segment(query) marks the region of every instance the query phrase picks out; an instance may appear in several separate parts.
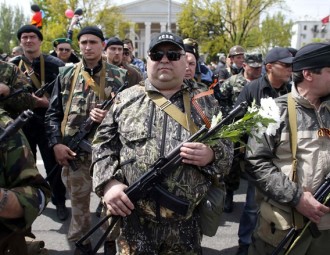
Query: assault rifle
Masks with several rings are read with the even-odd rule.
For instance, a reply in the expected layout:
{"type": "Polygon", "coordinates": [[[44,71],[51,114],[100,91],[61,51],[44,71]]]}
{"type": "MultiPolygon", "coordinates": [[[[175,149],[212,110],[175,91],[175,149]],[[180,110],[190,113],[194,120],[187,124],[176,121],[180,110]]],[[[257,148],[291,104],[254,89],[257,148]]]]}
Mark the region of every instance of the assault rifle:
{"type": "MultiPolygon", "coordinates": [[[[226,118],[225,118],[212,129],[208,129],[204,126],[197,132],[170,152],[166,157],[160,158],[153,164],[147,172],[125,190],[126,194],[133,203],[135,203],[139,200],[148,196],[155,197],[159,203],[161,205],[172,210],[181,215],[186,215],[189,206],[189,202],[181,198],[174,196],[169,192],[160,186],[160,183],[174,171],[175,171],[182,161],[182,157],[180,155],[180,149],[185,142],[202,142],[208,139],[218,132],[224,125],[229,123],[239,114],[243,111],[245,112],[247,107],[247,103],[243,102],[231,111],[226,118]]],[[[113,217],[111,223],[96,245],[92,253],[92,254],[96,254],[98,250],[113,227],[120,218],[120,216],[115,216],[107,215],[84,236],[76,242],[76,247],[79,248],[84,255],[86,252],[82,244],[90,236],[105,222],[111,217],[113,217]]]]}
{"type": "Polygon", "coordinates": [[[25,110],[27,111],[22,112],[16,119],[5,128],[0,136],[0,144],[2,144],[7,141],[8,138],[18,132],[18,130],[22,128],[27,122],[29,119],[33,117],[34,113],[30,110],[25,110]]]}
{"type": "MultiPolygon", "coordinates": [[[[92,152],[91,144],[85,139],[88,135],[92,130],[92,129],[98,125],[98,123],[96,123],[89,117],[79,128],[79,129],[70,139],[67,143],[66,146],[70,148],[71,150],[76,152],[80,150],[81,149],[89,153],[93,153],[92,152]]],[[[119,88],[114,96],[109,100],[104,101],[100,107],[100,109],[106,109],[112,105],[113,101],[118,93],[124,89],[128,85],[128,81],[124,81],[126,82],[119,88]]],[[[78,170],[78,169],[73,159],[69,162],[70,166],[74,171],[78,170]]]]}
{"type": "MultiPolygon", "coordinates": [[[[7,96],[1,97],[0,98],[0,102],[2,102],[21,93],[26,92],[27,92],[31,93],[32,88],[22,88],[15,90],[15,91],[7,96]]],[[[47,91],[54,83],[56,80],[56,79],[51,82],[52,83],[47,83],[43,86],[34,92],[34,94],[38,97],[42,97],[47,91]]]]}
{"type": "MultiPolygon", "coordinates": [[[[317,227],[317,225],[309,220],[305,225],[302,230],[299,230],[294,227],[290,228],[289,232],[287,234],[281,241],[275,249],[272,254],[272,255],[276,255],[280,253],[286,244],[291,240],[290,245],[289,245],[285,254],[294,246],[300,235],[301,234],[308,228],[310,231],[311,235],[315,238],[319,237],[321,233],[320,232],[317,227]]],[[[330,173],[328,173],[326,177],[324,182],[321,185],[315,192],[314,194],[314,198],[319,202],[326,205],[330,202],[326,199],[330,192],[330,173]]]]}

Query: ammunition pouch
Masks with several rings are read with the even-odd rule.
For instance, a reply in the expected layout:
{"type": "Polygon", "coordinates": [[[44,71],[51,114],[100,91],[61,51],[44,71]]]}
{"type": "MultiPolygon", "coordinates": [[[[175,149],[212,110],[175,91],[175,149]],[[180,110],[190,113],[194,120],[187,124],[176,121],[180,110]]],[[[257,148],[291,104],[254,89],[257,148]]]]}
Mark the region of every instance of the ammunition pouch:
{"type": "MultiPolygon", "coordinates": [[[[269,201],[261,201],[260,206],[260,215],[258,224],[256,230],[257,233],[260,238],[267,243],[275,247],[283,240],[289,231],[293,227],[292,216],[292,211],[290,207],[277,204],[269,203],[271,200],[269,201]]],[[[288,244],[291,242],[287,242],[287,246],[288,244]]]]}
{"type": "Polygon", "coordinates": [[[207,193],[198,206],[197,209],[200,216],[200,224],[202,233],[207,236],[211,237],[215,235],[220,224],[222,214],[224,206],[225,196],[225,187],[224,183],[213,183],[210,187],[207,193]]]}

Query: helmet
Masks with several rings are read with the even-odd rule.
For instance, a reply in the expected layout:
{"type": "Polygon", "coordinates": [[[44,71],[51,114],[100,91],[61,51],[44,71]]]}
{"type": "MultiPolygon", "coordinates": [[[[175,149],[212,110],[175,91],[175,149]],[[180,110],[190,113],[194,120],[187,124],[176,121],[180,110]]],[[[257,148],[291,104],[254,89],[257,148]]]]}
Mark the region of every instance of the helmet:
{"type": "Polygon", "coordinates": [[[237,46],[233,46],[229,51],[229,57],[230,57],[243,54],[245,53],[245,51],[243,47],[239,45],[235,45],[237,46]]]}

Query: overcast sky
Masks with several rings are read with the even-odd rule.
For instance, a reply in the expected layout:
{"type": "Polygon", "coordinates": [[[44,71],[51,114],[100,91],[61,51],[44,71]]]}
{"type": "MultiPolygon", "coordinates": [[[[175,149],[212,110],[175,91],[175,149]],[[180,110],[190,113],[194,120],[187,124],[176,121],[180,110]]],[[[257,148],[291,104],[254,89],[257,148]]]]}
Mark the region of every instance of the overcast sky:
{"type": "MultiPolygon", "coordinates": [[[[294,21],[301,20],[320,20],[330,14],[330,0],[286,0],[286,4],[287,4],[291,11],[285,13],[288,17],[294,21]]],[[[12,5],[17,5],[22,7],[26,11],[26,15],[31,15],[30,8],[30,1],[24,0],[0,0],[0,3],[6,2],[12,5]]],[[[123,0],[119,1],[113,0],[114,3],[125,3],[135,1],[133,0],[123,0]]],[[[183,0],[176,0],[179,2],[183,2],[183,0]]]]}

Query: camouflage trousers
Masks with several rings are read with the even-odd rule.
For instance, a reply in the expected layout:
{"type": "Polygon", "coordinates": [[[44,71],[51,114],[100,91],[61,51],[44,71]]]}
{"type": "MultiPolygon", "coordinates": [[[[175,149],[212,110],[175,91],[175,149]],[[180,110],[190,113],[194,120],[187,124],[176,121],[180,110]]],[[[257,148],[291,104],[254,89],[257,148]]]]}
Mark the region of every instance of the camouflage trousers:
{"type": "Polygon", "coordinates": [[[146,220],[140,216],[139,218],[134,212],[131,216],[127,217],[122,220],[122,225],[119,236],[116,241],[117,247],[117,254],[124,255],[138,254],[149,255],[175,255],[179,254],[186,255],[202,255],[201,241],[202,237],[197,216],[193,216],[187,220],[157,223],[146,220]]]}
{"type": "MultiPolygon", "coordinates": [[[[78,240],[88,232],[91,227],[90,199],[92,189],[92,180],[89,173],[89,168],[91,163],[89,159],[84,162],[85,163],[77,162],[78,170],[74,171],[67,167],[63,167],[62,172],[62,179],[65,186],[70,197],[72,210],[71,216],[71,220],[68,232],[68,240],[74,242],[78,240]]],[[[90,240],[86,240],[85,244],[91,241],[90,240]]]]}

